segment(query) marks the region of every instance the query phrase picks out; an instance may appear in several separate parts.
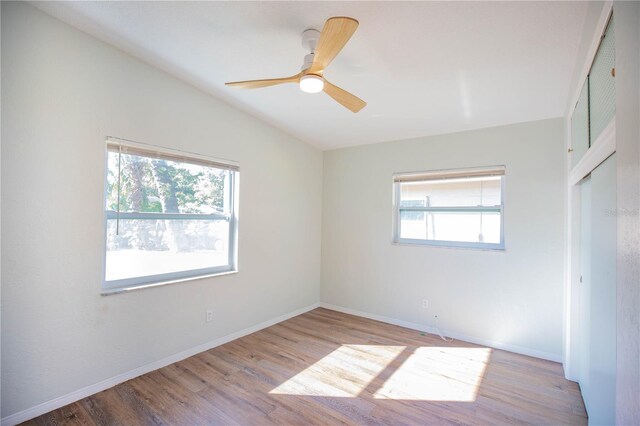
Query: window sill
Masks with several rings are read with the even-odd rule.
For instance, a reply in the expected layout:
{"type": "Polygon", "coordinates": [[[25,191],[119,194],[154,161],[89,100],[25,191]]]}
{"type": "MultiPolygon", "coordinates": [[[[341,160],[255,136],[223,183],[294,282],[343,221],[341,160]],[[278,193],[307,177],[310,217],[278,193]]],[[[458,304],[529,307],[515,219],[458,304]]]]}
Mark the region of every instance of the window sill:
{"type": "Polygon", "coordinates": [[[476,251],[499,252],[505,252],[506,250],[505,246],[496,244],[494,245],[487,245],[481,244],[473,245],[473,243],[469,244],[461,243],[463,244],[457,244],[449,242],[428,242],[420,240],[393,240],[392,245],[402,246],[425,247],[451,249],[473,250],[476,251]]]}
{"type": "Polygon", "coordinates": [[[155,282],[146,284],[142,284],[129,287],[116,288],[110,289],[102,289],[101,294],[102,296],[106,296],[145,289],[149,288],[181,283],[215,277],[237,274],[239,270],[235,269],[228,271],[220,272],[178,279],[155,282]]]}

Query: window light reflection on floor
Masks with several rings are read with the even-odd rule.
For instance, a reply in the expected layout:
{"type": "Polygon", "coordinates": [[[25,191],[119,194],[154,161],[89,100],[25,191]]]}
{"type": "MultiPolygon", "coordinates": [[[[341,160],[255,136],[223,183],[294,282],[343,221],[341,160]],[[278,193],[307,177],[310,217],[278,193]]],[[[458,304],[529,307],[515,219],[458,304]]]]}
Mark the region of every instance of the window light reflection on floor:
{"type": "Polygon", "coordinates": [[[406,347],[402,346],[367,345],[343,345],[271,391],[271,394],[306,395],[338,397],[357,397],[377,375],[381,373],[406,347]]]}
{"type": "Polygon", "coordinates": [[[471,401],[475,400],[491,355],[491,348],[453,347],[416,347],[373,345],[343,345],[301,372],[270,391],[271,394],[354,398],[358,397],[399,400],[448,401],[471,401]]]}
{"type": "Polygon", "coordinates": [[[419,347],[408,358],[385,382],[374,394],[375,399],[391,399],[437,401],[475,401],[480,386],[491,354],[491,349],[485,348],[451,347],[419,347]]]}

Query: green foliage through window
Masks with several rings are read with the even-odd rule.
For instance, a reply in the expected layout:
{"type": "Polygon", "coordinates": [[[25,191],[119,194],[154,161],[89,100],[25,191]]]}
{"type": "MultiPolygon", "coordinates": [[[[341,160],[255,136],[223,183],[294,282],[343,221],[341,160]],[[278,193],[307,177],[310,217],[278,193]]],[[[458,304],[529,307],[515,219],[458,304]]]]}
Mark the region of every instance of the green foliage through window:
{"type": "Polygon", "coordinates": [[[228,206],[224,206],[224,195],[225,181],[228,177],[229,171],[215,168],[163,160],[159,160],[116,152],[109,152],[106,206],[107,210],[126,212],[189,213],[207,214],[216,212],[221,213],[228,211],[228,206]]]}

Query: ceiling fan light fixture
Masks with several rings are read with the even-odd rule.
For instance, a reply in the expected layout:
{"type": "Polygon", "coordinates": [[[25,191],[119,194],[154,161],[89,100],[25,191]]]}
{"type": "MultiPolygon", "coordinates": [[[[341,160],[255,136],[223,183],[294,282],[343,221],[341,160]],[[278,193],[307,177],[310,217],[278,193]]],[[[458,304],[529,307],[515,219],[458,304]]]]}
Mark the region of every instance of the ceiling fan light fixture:
{"type": "Polygon", "coordinates": [[[299,86],[302,91],[308,93],[317,93],[322,91],[324,87],[324,79],[318,76],[309,74],[301,77],[299,82],[299,86]]]}
{"type": "Polygon", "coordinates": [[[311,53],[305,56],[301,72],[289,77],[255,80],[228,82],[224,84],[228,86],[244,89],[254,89],[284,84],[297,83],[302,91],[308,93],[317,93],[322,91],[334,100],[354,113],[358,112],[366,106],[366,102],[324,79],[323,74],[326,68],[340,52],[359,26],[357,19],[347,17],[337,16],[326,20],[322,32],[312,29],[305,30],[302,35],[302,46],[311,53]]]}

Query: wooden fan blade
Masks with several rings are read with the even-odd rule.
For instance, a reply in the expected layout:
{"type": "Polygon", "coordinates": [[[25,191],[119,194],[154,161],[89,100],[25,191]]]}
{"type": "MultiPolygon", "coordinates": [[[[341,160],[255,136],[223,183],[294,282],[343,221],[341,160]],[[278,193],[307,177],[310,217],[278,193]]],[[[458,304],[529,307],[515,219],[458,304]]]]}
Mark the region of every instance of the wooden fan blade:
{"type": "Polygon", "coordinates": [[[273,79],[253,80],[248,81],[228,82],[224,85],[245,89],[252,89],[266,87],[280,84],[289,83],[298,83],[300,77],[303,73],[300,73],[290,77],[273,79]]]}
{"type": "Polygon", "coordinates": [[[326,93],[336,101],[356,114],[358,112],[368,104],[354,95],[332,84],[325,79],[323,91],[326,93]]]}
{"type": "Polygon", "coordinates": [[[314,60],[310,68],[305,72],[309,73],[322,75],[324,70],[343,48],[354,33],[359,25],[358,21],[352,18],[344,17],[334,17],[327,20],[321,33],[314,55],[314,60]]]}

